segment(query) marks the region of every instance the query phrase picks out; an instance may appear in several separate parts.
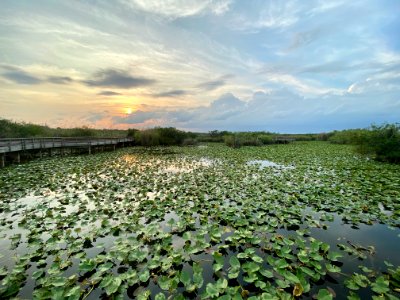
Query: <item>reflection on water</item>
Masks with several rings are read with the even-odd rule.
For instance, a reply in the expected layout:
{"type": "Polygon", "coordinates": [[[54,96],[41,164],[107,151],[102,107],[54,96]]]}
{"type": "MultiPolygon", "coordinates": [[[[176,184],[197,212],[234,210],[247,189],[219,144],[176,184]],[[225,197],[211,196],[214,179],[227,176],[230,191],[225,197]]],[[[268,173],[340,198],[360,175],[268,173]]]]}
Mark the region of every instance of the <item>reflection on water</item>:
{"type": "MultiPolygon", "coordinates": [[[[388,269],[384,262],[389,261],[396,266],[400,265],[400,228],[390,228],[386,225],[377,223],[372,225],[361,224],[356,228],[349,224],[346,224],[338,214],[334,213],[328,214],[333,217],[333,221],[323,221],[324,226],[307,228],[305,224],[300,225],[300,229],[308,229],[308,235],[316,239],[324,242],[330,245],[330,249],[345,255],[338,260],[342,263],[341,271],[345,276],[338,274],[330,274],[326,281],[314,287],[311,293],[317,293],[320,288],[327,287],[332,288],[335,292],[338,299],[347,299],[348,291],[344,284],[345,278],[355,272],[362,273],[359,266],[363,265],[377,272],[384,272],[388,269]],[[362,250],[361,254],[366,256],[363,260],[357,256],[348,254],[340,249],[340,244],[353,248],[358,247],[372,251],[362,250]]],[[[316,212],[308,208],[304,210],[304,216],[311,216],[316,220],[320,220],[321,216],[327,213],[316,212]]],[[[276,231],[285,236],[295,236],[297,232],[281,228],[276,231]]],[[[361,289],[360,292],[361,299],[371,298],[370,290],[365,289],[361,289]]]]}
{"type": "MultiPolygon", "coordinates": [[[[396,265],[400,265],[400,250],[399,229],[390,229],[385,225],[380,224],[368,225],[360,224],[358,230],[344,223],[338,214],[329,214],[333,217],[333,221],[323,221],[326,229],[320,228],[308,228],[305,223],[300,225],[300,229],[307,229],[310,236],[329,244],[332,251],[339,251],[338,244],[355,245],[360,245],[364,247],[373,246],[375,253],[367,255],[366,259],[362,262],[355,256],[346,254],[339,260],[343,263],[342,272],[349,275],[355,272],[360,272],[359,265],[364,265],[376,271],[382,272],[386,270],[385,259],[396,265]]],[[[185,239],[178,233],[173,232],[178,226],[181,216],[174,211],[170,211],[160,220],[155,222],[163,232],[171,234],[171,246],[175,252],[181,251],[185,246],[185,239]]],[[[204,286],[195,294],[185,294],[187,298],[196,298],[205,291],[207,282],[215,283],[217,279],[212,268],[213,263],[212,252],[218,249],[218,244],[214,244],[207,252],[192,255],[192,259],[199,262],[203,268],[204,286]]],[[[336,294],[338,299],[345,299],[348,291],[344,286],[345,276],[331,274],[324,277],[324,281],[313,284],[309,296],[316,294],[320,288],[331,288],[336,294]]],[[[106,253],[115,246],[118,237],[111,235],[97,238],[90,247],[84,250],[87,258],[92,258],[102,253],[106,253]]],[[[151,280],[140,287],[135,285],[125,293],[125,298],[135,298],[135,294],[145,287],[151,291],[153,299],[157,293],[164,292],[151,280]]],[[[1,242],[1,252],[7,256],[0,259],[1,265],[12,266],[12,262],[8,261],[15,252],[7,248],[11,245],[4,243],[6,239],[1,242]]],[[[27,299],[31,296],[35,282],[29,279],[18,295],[27,299]]],[[[225,262],[222,272],[227,274],[229,266],[229,257],[241,251],[237,248],[223,251],[225,262]]],[[[65,271],[65,276],[78,273],[79,261],[75,259],[72,266],[65,271]]],[[[306,208],[303,215],[319,220],[322,214],[306,208]]],[[[37,205],[40,198],[32,198],[32,203],[27,204],[28,201],[26,197],[16,202],[19,206],[25,203],[27,207],[34,207],[33,201],[37,205]]],[[[97,299],[102,297],[104,290],[96,288],[87,299],[97,299]]],[[[281,228],[276,232],[285,236],[296,236],[296,231],[281,228]]],[[[242,287],[247,288],[251,291],[251,285],[243,280],[243,274],[240,274],[237,280],[242,287]]],[[[9,231],[4,232],[7,234],[26,233],[16,225],[9,231]]],[[[21,254],[28,252],[26,243],[22,242],[16,250],[21,254]]],[[[198,234],[201,227],[196,214],[196,221],[195,230],[191,231],[192,236],[198,234]]],[[[233,200],[225,199],[223,207],[235,206],[236,204],[233,200]]],[[[192,275],[192,269],[189,263],[184,263],[183,269],[192,275]]],[[[38,269],[33,264],[27,271],[29,277],[38,269]]],[[[370,292],[361,290],[360,294],[362,298],[370,298],[370,292]]],[[[224,245],[225,238],[234,232],[225,232],[221,240],[224,245]]],[[[50,266],[54,258],[50,255],[46,261],[50,266]]],[[[262,257],[267,255],[258,249],[257,254],[262,257]]],[[[178,292],[184,293],[184,287],[178,287],[178,292]]],[[[145,220],[141,219],[140,224],[147,227],[145,220]]],[[[113,271],[117,274],[118,268],[113,271]]]]}
{"type": "Polygon", "coordinates": [[[269,167],[281,169],[293,169],[296,167],[292,166],[287,166],[279,164],[276,163],[268,160],[252,160],[247,162],[247,165],[251,166],[254,165],[258,166],[261,168],[265,168],[269,167]]]}
{"type": "Polygon", "coordinates": [[[182,162],[178,164],[171,164],[167,165],[164,169],[160,170],[165,173],[177,174],[180,173],[189,173],[195,170],[196,169],[203,167],[210,167],[219,162],[216,160],[211,159],[207,158],[202,158],[198,160],[182,160],[182,162]]]}
{"type": "MultiPolygon", "coordinates": [[[[209,244],[205,251],[191,255],[191,259],[200,263],[203,268],[204,286],[195,294],[184,294],[188,298],[197,298],[205,291],[207,283],[218,280],[213,271],[213,261],[212,252],[218,250],[223,254],[225,263],[221,272],[225,277],[229,267],[229,257],[243,251],[248,246],[244,243],[239,247],[231,247],[226,239],[236,233],[232,224],[217,224],[217,229],[223,229],[218,243],[212,243],[210,238],[212,234],[209,226],[213,217],[202,211],[196,210],[195,200],[185,200],[184,205],[189,208],[189,213],[171,209],[177,206],[169,206],[160,214],[151,217],[126,218],[119,215],[108,220],[110,227],[118,227],[119,222],[131,222],[132,232],[119,235],[104,230],[105,234],[99,234],[102,224],[94,218],[86,221],[78,219],[69,229],[73,230],[79,228],[81,235],[76,231],[76,240],[92,231],[94,239],[81,250],[85,258],[94,258],[99,255],[110,253],[114,247],[120,246],[119,238],[126,242],[131,237],[140,236],[137,232],[151,226],[157,229],[156,234],[165,234],[168,246],[176,254],[182,254],[187,245],[194,242],[196,236],[204,236],[204,243],[209,244]],[[185,228],[182,221],[188,222],[188,218],[193,219],[192,228],[185,228]],[[182,232],[188,232],[192,238],[189,242],[183,237],[182,232]]],[[[165,200],[163,192],[152,186],[153,191],[144,190],[140,192],[143,197],[136,201],[134,197],[130,199],[127,195],[134,190],[128,187],[108,195],[107,197],[92,198],[94,193],[93,184],[85,182],[88,190],[81,190],[73,186],[73,181],[82,180],[71,176],[71,181],[65,189],[69,193],[43,191],[41,196],[30,195],[10,203],[10,212],[2,212],[0,215],[7,225],[2,227],[0,243],[0,266],[6,266],[9,270],[15,265],[14,256],[32,252],[32,248],[28,248],[27,237],[28,232],[18,224],[24,215],[48,212],[52,212],[65,219],[79,215],[81,210],[97,212],[108,202],[129,201],[130,207],[134,210],[140,207],[140,201],[148,202],[165,200]],[[13,250],[11,247],[12,237],[20,234],[20,241],[13,250]],[[46,210],[37,209],[39,205],[45,206],[46,210]]],[[[319,213],[306,208],[303,215],[302,223],[296,229],[307,230],[309,235],[330,245],[331,250],[343,252],[345,256],[339,260],[343,263],[342,272],[348,275],[359,271],[360,264],[381,272],[386,271],[385,260],[400,266],[400,229],[389,229],[386,225],[376,224],[370,226],[362,224],[356,229],[344,223],[339,214],[328,214],[334,218],[330,222],[319,213]],[[348,255],[339,249],[338,244],[353,245],[360,245],[365,248],[372,246],[375,253],[366,253],[366,258],[362,263],[355,255],[348,255]],[[303,218],[307,216],[316,221],[315,224],[324,224],[327,226],[308,227],[311,222],[303,218]]],[[[167,161],[155,161],[160,167],[157,172],[172,174],[191,173],[194,169],[211,168],[219,163],[217,160],[203,158],[196,160],[182,160],[174,164],[167,161]]],[[[346,298],[348,291],[344,286],[346,276],[332,274],[326,276],[322,282],[313,283],[311,292],[306,297],[311,298],[321,287],[328,287],[334,290],[338,299],[346,298]]],[[[248,208],[239,200],[220,195],[218,205],[214,208],[225,212],[229,210],[240,218],[240,212],[248,208]]],[[[28,277],[18,296],[22,298],[31,298],[35,283],[31,276],[38,269],[35,262],[28,266],[26,273],[28,277]]],[[[136,285],[129,288],[125,294],[125,298],[134,298],[139,290],[146,288],[152,292],[152,300],[158,292],[162,292],[156,283],[151,280],[140,287],[136,285]]],[[[295,168],[264,160],[251,160],[246,165],[262,168],[273,168],[278,171],[295,168]]],[[[258,232],[254,234],[269,236],[278,233],[284,236],[297,236],[296,230],[281,228],[273,232],[258,232]]],[[[79,273],[79,259],[73,257],[72,265],[65,270],[63,275],[68,276],[79,273]]],[[[104,290],[96,287],[87,299],[98,299],[105,297],[104,290]]],[[[44,227],[40,242],[45,243],[50,237],[51,227],[44,227]]],[[[251,290],[252,286],[244,281],[242,272],[237,280],[242,287],[251,290]]],[[[192,276],[192,267],[187,259],[181,266],[192,276]]],[[[131,265],[117,262],[113,270],[116,275],[120,269],[131,265]]],[[[46,259],[47,268],[53,263],[55,257],[49,254],[46,259]]],[[[147,261],[151,259],[151,247],[157,247],[158,239],[153,245],[149,245],[147,261]]],[[[268,255],[260,247],[256,250],[258,255],[264,258],[268,255]]],[[[361,298],[370,298],[369,291],[361,290],[361,298]]],[[[262,172],[255,172],[252,176],[255,184],[262,172]]],[[[108,181],[110,177],[99,174],[99,180],[108,181]]],[[[215,200],[205,193],[204,202],[215,200]]],[[[274,216],[274,220],[278,222],[277,214],[268,211],[269,216],[274,216]]],[[[66,248],[66,244],[59,243],[53,247],[66,248]]],[[[170,199],[173,204],[179,203],[180,198],[170,199]]],[[[383,205],[379,204],[381,211],[388,214],[383,205]]],[[[126,163],[136,163],[136,161],[125,158],[126,163]]],[[[178,292],[184,293],[184,287],[178,286],[178,292]]],[[[264,262],[264,268],[271,268],[264,262]]],[[[254,214],[254,219],[261,218],[254,214]]]]}

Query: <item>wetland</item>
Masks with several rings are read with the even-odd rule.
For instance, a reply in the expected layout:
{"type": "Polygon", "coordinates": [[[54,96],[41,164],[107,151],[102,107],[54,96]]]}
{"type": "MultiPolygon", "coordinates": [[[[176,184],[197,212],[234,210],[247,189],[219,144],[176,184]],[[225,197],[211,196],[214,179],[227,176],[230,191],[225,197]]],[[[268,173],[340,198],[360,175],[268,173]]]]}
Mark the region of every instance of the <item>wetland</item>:
{"type": "Polygon", "coordinates": [[[0,169],[0,295],[2,299],[134,299],[399,299],[400,292],[400,166],[377,162],[354,152],[349,145],[335,145],[324,142],[297,142],[286,145],[274,145],[233,149],[221,144],[184,147],[135,147],[91,155],[44,159],[0,169]]]}

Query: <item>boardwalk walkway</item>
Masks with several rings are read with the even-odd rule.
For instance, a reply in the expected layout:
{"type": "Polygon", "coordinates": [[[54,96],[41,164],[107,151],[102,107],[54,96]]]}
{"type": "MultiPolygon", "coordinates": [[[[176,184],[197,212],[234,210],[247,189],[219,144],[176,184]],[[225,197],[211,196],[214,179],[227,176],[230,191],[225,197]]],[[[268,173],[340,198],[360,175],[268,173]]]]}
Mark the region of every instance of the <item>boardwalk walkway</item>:
{"type": "Polygon", "coordinates": [[[69,138],[54,137],[50,138],[24,138],[0,139],[0,154],[1,158],[0,163],[0,167],[5,167],[6,157],[9,156],[16,157],[15,161],[20,162],[20,154],[29,152],[34,153],[42,153],[42,150],[49,150],[51,156],[51,149],[58,149],[62,151],[65,149],[87,149],[89,155],[92,151],[92,148],[108,146],[112,146],[114,150],[118,146],[122,146],[127,145],[133,142],[133,139],[129,138],[89,138],[85,137],[79,138],[69,138]]]}

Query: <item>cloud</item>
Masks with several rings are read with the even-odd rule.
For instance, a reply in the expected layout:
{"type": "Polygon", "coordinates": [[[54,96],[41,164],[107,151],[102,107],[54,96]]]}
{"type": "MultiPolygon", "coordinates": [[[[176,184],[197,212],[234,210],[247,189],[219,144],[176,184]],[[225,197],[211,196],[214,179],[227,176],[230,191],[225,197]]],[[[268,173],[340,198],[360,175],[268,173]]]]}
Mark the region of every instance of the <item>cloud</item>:
{"type": "Polygon", "coordinates": [[[353,83],[348,87],[347,92],[351,94],[364,94],[373,93],[379,91],[384,94],[390,91],[395,91],[400,92],[400,73],[396,73],[394,74],[378,74],[374,76],[368,77],[367,79],[353,83]]]}
{"type": "Polygon", "coordinates": [[[224,85],[225,85],[225,81],[220,79],[216,80],[214,80],[201,83],[197,85],[197,87],[203,90],[209,91],[214,90],[224,85]]]}
{"type": "Polygon", "coordinates": [[[254,7],[254,3],[248,5],[253,9],[245,9],[238,14],[233,24],[233,29],[244,31],[256,31],[263,29],[281,29],[289,27],[297,23],[301,19],[300,15],[302,6],[295,1],[287,0],[289,1],[267,1],[259,2],[262,4],[254,7]]]}
{"type": "MultiPolygon", "coordinates": [[[[118,0],[114,1],[86,1],[58,3],[47,9],[38,4],[19,4],[15,1],[3,1],[4,8],[0,13],[0,43],[3,60],[19,68],[0,66],[0,104],[9,100],[15,104],[3,105],[0,113],[42,123],[48,120],[43,111],[62,110],[78,123],[84,118],[76,117],[76,113],[90,112],[105,107],[110,109],[110,116],[102,126],[111,126],[112,116],[128,105],[129,98],[123,97],[117,101],[105,102],[108,92],[128,94],[126,89],[143,88],[129,91],[136,109],[141,101],[153,106],[141,109],[131,121],[154,120],[160,125],[169,124],[186,128],[237,128],[274,126],[280,122],[283,130],[288,123],[303,128],[302,122],[312,120],[330,113],[330,122],[340,124],[342,120],[332,118],[334,111],[345,120],[344,110],[355,120],[366,119],[375,121],[371,115],[374,109],[382,115],[397,110],[390,108],[388,102],[397,107],[399,91],[400,40],[398,36],[399,19],[396,1],[292,0],[217,1],[205,0],[118,0]],[[218,75],[227,73],[236,75],[234,81],[218,75]],[[47,51],[31,51],[45,45],[52,45],[47,51]],[[232,96],[217,97],[229,90],[232,96]],[[182,105],[172,111],[170,105],[182,105]]],[[[321,117],[319,126],[324,127],[325,119],[321,117]]]]}
{"type": "Polygon", "coordinates": [[[214,109],[225,109],[223,110],[235,109],[238,107],[243,107],[243,106],[245,102],[242,101],[231,93],[226,93],[222,95],[216,100],[211,103],[210,107],[214,109]]]}
{"type": "Polygon", "coordinates": [[[227,83],[226,79],[233,78],[234,76],[230,74],[226,74],[228,75],[221,76],[220,78],[214,80],[203,82],[197,85],[195,86],[205,91],[211,91],[223,86],[227,83]]]}
{"type": "Polygon", "coordinates": [[[39,78],[29,74],[26,72],[22,70],[14,69],[16,70],[11,70],[6,72],[2,74],[3,77],[9,80],[19,84],[30,85],[34,85],[42,83],[42,80],[39,78]]]}
{"type": "Polygon", "coordinates": [[[56,84],[68,84],[74,81],[73,80],[71,77],[65,76],[51,76],[47,78],[47,81],[56,84]]]}
{"type": "Polygon", "coordinates": [[[120,124],[139,124],[144,123],[151,120],[156,119],[163,117],[164,114],[165,116],[165,112],[164,110],[158,111],[159,110],[150,111],[146,111],[138,110],[128,115],[122,117],[120,116],[115,116],[113,119],[115,123],[120,124]]]}
{"type": "Polygon", "coordinates": [[[231,92],[224,94],[207,106],[202,106],[194,108],[169,110],[162,107],[156,107],[146,106],[144,110],[138,110],[132,114],[121,117],[119,116],[114,117],[114,121],[118,124],[133,124],[152,123],[151,121],[159,123],[172,124],[176,127],[176,124],[189,123],[199,121],[206,123],[210,121],[224,121],[242,112],[246,108],[246,103],[233,95],[231,92]]]}
{"type": "Polygon", "coordinates": [[[317,40],[323,34],[327,34],[329,30],[327,29],[323,29],[319,27],[320,28],[299,32],[295,33],[294,36],[292,44],[288,47],[288,51],[292,51],[304,46],[308,45],[317,40]]]}
{"type": "Polygon", "coordinates": [[[94,74],[94,78],[82,82],[88,86],[97,87],[104,87],[123,88],[127,89],[132,88],[151,85],[155,83],[156,81],[152,79],[148,79],[143,77],[136,77],[129,74],[129,72],[120,70],[112,69],[108,69],[102,70],[94,74]]]}
{"type": "Polygon", "coordinates": [[[104,111],[102,112],[90,112],[88,116],[84,117],[85,120],[89,122],[96,122],[101,120],[105,118],[109,115],[109,111],[104,111]]]}
{"type": "MultiPolygon", "coordinates": [[[[74,81],[71,77],[67,76],[47,76],[43,80],[44,76],[39,76],[35,75],[26,70],[30,68],[25,68],[17,67],[9,65],[0,65],[0,69],[1,68],[7,71],[1,75],[7,79],[19,84],[30,85],[35,85],[44,83],[63,84],[68,84],[74,81]]],[[[33,73],[37,73],[39,71],[35,70],[37,71],[33,73]]],[[[42,71],[38,73],[43,73],[42,71]]]]}
{"type": "Polygon", "coordinates": [[[181,90],[177,89],[178,90],[173,90],[165,92],[158,93],[151,96],[158,98],[166,97],[170,97],[183,96],[189,94],[189,92],[185,90],[181,90]]]}
{"type": "Polygon", "coordinates": [[[111,91],[102,91],[98,93],[97,94],[97,95],[104,96],[115,96],[122,95],[122,94],[117,92],[111,91]]]}
{"type": "Polygon", "coordinates": [[[225,94],[213,101],[210,105],[193,108],[181,108],[173,110],[167,110],[160,107],[146,107],[147,111],[139,110],[133,114],[121,117],[114,117],[113,121],[117,124],[126,124],[138,126],[146,126],[146,124],[160,124],[164,126],[172,126],[185,129],[206,131],[215,129],[224,130],[237,130],[241,131],[252,130],[263,130],[279,132],[290,132],[294,133],[319,132],[349,128],[366,127],[375,122],[393,122],[400,113],[400,101],[395,90],[383,101],[376,101],[377,94],[370,98],[363,97],[363,95],[347,93],[340,96],[332,94],[328,94],[320,98],[305,98],[286,89],[280,89],[269,92],[256,91],[249,100],[245,101],[229,93],[225,94]]]}
{"type": "Polygon", "coordinates": [[[231,4],[233,0],[160,0],[125,0],[124,3],[132,7],[140,9],[140,10],[162,16],[170,19],[174,19],[192,16],[200,14],[207,12],[217,15],[221,15],[228,11],[231,4]]]}

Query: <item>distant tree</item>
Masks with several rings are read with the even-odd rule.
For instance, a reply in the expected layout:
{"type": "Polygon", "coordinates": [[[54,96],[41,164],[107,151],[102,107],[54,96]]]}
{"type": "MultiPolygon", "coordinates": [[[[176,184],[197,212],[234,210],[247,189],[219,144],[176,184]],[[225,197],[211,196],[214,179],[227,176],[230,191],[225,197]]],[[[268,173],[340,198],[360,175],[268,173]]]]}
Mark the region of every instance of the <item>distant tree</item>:
{"type": "Polygon", "coordinates": [[[333,132],[329,139],[332,143],[356,145],[356,148],[359,153],[366,154],[370,154],[374,156],[376,160],[394,163],[400,163],[400,124],[385,124],[383,125],[373,125],[367,129],[360,129],[337,131],[333,132]]]}
{"type": "Polygon", "coordinates": [[[127,134],[126,136],[130,138],[134,138],[136,133],[140,130],[137,129],[131,128],[127,130],[127,134]]]}

